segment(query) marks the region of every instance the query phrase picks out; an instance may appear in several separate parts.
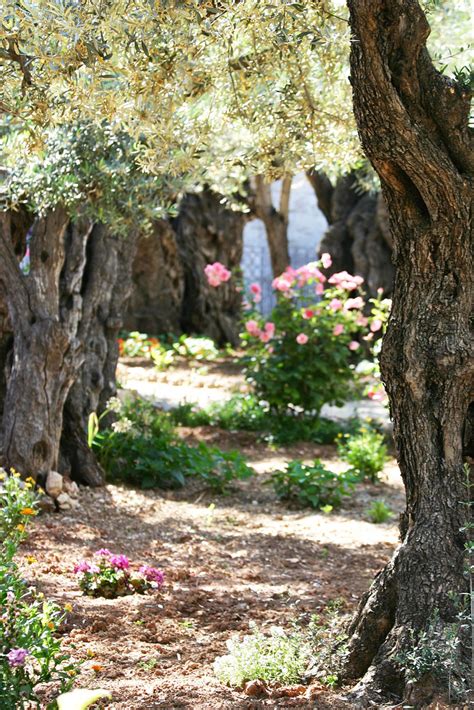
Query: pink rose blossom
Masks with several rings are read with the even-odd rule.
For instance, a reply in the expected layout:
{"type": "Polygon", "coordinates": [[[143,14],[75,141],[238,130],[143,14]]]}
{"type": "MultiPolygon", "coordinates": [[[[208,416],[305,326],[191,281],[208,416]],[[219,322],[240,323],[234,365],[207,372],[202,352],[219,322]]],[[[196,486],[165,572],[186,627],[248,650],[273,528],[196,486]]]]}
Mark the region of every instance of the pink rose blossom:
{"type": "Polygon", "coordinates": [[[374,319],[371,324],[370,327],[370,329],[373,333],[378,331],[382,328],[383,324],[381,320],[379,319],[374,319]]]}
{"type": "Polygon", "coordinates": [[[374,335],[374,334],[372,331],[365,336],[363,338],[364,341],[371,341],[373,339],[374,335]]]}
{"type": "Polygon", "coordinates": [[[346,271],[343,271],[332,275],[329,279],[329,283],[337,286],[342,289],[350,291],[355,289],[363,283],[363,278],[359,276],[354,276],[350,274],[346,271]]]}
{"type": "Polygon", "coordinates": [[[260,330],[258,324],[255,320],[250,320],[246,322],[245,327],[248,333],[253,336],[258,336],[260,332],[260,330]]]}
{"type": "Polygon", "coordinates": [[[351,351],[355,351],[359,349],[360,345],[360,343],[356,341],[351,341],[348,346],[351,351]]]}
{"type": "Polygon", "coordinates": [[[312,318],[315,314],[313,310],[309,309],[304,309],[302,315],[302,316],[304,319],[308,319],[312,318]]]}
{"type": "Polygon", "coordinates": [[[318,281],[315,287],[315,293],[318,295],[322,295],[324,292],[324,287],[323,283],[319,282],[318,281]]]}
{"type": "Polygon", "coordinates": [[[335,298],[329,303],[329,307],[335,312],[339,310],[343,307],[343,302],[339,299],[335,298]]]}
{"type": "Polygon", "coordinates": [[[323,253],[321,256],[321,260],[322,264],[325,269],[329,268],[332,264],[332,258],[330,254],[328,253],[323,253]]]}
{"type": "Polygon", "coordinates": [[[363,327],[367,326],[368,322],[368,319],[364,316],[362,314],[358,314],[356,321],[356,324],[363,327]]]}
{"type": "Polygon", "coordinates": [[[259,334],[259,338],[262,343],[267,343],[270,341],[271,337],[271,336],[269,333],[262,331],[259,334]]]}
{"type": "Polygon", "coordinates": [[[272,282],[272,288],[279,291],[284,293],[288,292],[291,288],[294,279],[289,275],[289,274],[285,273],[280,276],[276,278],[272,282]]]}
{"type": "Polygon", "coordinates": [[[341,324],[336,324],[333,329],[333,335],[337,336],[343,333],[344,331],[344,326],[341,324]]]}
{"type": "Polygon", "coordinates": [[[305,333],[301,333],[296,336],[296,341],[299,345],[303,345],[307,343],[309,339],[307,335],[305,333]]]}
{"type": "Polygon", "coordinates": [[[274,335],[275,333],[275,324],[272,322],[266,322],[264,326],[264,330],[269,336],[271,339],[274,335]]]}
{"type": "Polygon", "coordinates": [[[363,308],[364,304],[363,298],[359,296],[355,298],[348,298],[344,305],[344,310],[357,309],[363,308]]]}
{"type": "Polygon", "coordinates": [[[208,281],[209,285],[213,287],[217,287],[223,282],[228,281],[231,277],[231,273],[224,265],[219,262],[216,262],[212,264],[207,264],[204,270],[208,281]]]}

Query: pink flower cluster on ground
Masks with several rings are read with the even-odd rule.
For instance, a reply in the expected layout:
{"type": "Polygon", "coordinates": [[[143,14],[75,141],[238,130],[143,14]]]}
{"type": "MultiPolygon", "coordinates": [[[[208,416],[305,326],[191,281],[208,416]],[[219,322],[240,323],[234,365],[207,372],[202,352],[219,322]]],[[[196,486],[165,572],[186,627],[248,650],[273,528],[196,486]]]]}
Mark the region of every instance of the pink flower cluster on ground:
{"type": "Polygon", "coordinates": [[[124,554],[113,554],[108,548],[102,548],[94,553],[95,557],[99,558],[97,564],[88,560],[83,560],[74,565],[74,573],[81,576],[80,587],[86,590],[93,579],[98,580],[94,589],[99,589],[101,579],[106,584],[114,583],[109,576],[112,569],[116,574],[113,578],[118,584],[125,585],[128,594],[137,591],[143,592],[148,588],[157,588],[163,585],[164,579],[164,573],[160,570],[149,565],[142,565],[136,573],[130,569],[130,559],[124,554]]]}
{"type": "Polygon", "coordinates": [[[17,648],[9,651],[6,656],[8,663],[11,668],[16,667],[23,666],[25,662],[26,658],[30,653],[27,649],[21,648],[17,648]]]}
{"type": "Polygon", "coordinates": [[[154,583],[160,587],[164,582],[164,573],[160,570],[151,566],[147,565],[142,565],[139,569],[139,573],[149,582],[154,583]]]}
{"type": "Polygon", "coordinates": [[[209,285],[213,287],[217,287],[221,285],[221,283],[226,282],[231,278],[231,271],[227,269],[224,265],[219,262],[215,262],[212,264],[207,264],[204,270],[209,285]]]}

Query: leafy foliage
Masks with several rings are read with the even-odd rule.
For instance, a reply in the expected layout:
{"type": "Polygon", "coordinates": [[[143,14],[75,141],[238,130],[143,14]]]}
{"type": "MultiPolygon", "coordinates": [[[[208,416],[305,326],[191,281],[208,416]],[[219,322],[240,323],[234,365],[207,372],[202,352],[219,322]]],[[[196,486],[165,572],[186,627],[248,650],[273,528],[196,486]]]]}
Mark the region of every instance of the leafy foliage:
{"type": "Polygon", "coordinates": [[[339,507],[343,497],[349,495],[356,477],[348,473],[337,474],[325,468],[320,460],[316,459],[312,465],[307,465],[298,460],[290,461],[284,470],[274,472],[268,482],[273,486],[279,498],[289,501],[296,501],[301,504],[315,508],[326,506],[339,507]]]}
{"type": "Polygon", "coordinates": [[[48,600],[24,579],[14,560],[18,546],[25,536],[28,523],[36,509],[38,498],[29,482],[23,483],[17,475],[7,476],[4,471],[0,471],[0,530],[4,536],[0,550],[0,707],[29,708],[29,701],[38,701],[35,689],[38,684],[51,681],[59,682],[62,690],[67,690],[71,685],[77,672],[77,664],[72,662],[68,653],[62,651],[58,632],[67,614],[55,603],[48,600]]]}
{"type": "Polygon", "coordinates": [[[385,502],[381,500],[373,501],[373,502],[369,508],[368,507],[367,513],[370,519],[374,524],[378,524],[386,522],[393,517],[393,512],[385,502]]]}
{"type": "Polygon", "coordinates": [[[239,452],[223,452],[215,447],[209,447],[202,442],[196,447],[190,446],[176,439],[170,418],[158,411],[149,403],[135,401],[125,405],[118,421],[113,424],[111,428],[98,433],[93,444],[100,461],[113,480],[121,480],[146,488],[158,487],[171,488],[183,486],[187,478],[192,477],[202,479],[215,492],[224,493],[233,479],[243,479],[252,476],[252,472],[239,452]]]}
{"type": "Polygon", "coordinates": [[[380,433],[368,427],[361,427],[357,433],[353,434],[346,434],[344,438],[341,438],[338,447],[338,453],[341,459],[349,464],[356,475],[360,478],[367,478],[374,483],[378,481],[378,474],[382,471],[384,466],[388,459],[387,448],[384,442],[384,436],[380,433]]]}
{"type": "Polygon", "coordinates": [[[375,332],[382,329],[388,313],[390,302],[372,299],[372,310],[369,318],[363,314],[364,298],[352,295],[361,285],[362,279],[343,272],[331,276],[329,288],[324,288],[325,276],[319,269],[330,265],[330,255],[323,255],[322,261],[308,264],[295,270],[290,267],[272,283],[277,293],[277,303],[265,324],[255,310],[250,312],[250,318],[245,322],[246,333],[242,336],[248,350],[245,375],[257,397],[267,402],[271,411],[281,413],[291,410],[300,414],[305,413],[317,418],[324,404],[328,403],[340,405],[354,395],[356,376],[355,366],[360,359],[363,349],[357,337],[363,336],[366,342],[371,342],[375,332]]]}

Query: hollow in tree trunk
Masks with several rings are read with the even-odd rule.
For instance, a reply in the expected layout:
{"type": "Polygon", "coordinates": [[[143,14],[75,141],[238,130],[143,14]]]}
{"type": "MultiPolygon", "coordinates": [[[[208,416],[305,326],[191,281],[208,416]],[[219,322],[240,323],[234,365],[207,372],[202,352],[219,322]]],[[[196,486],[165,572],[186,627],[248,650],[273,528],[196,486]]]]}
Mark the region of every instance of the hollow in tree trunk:
{"type": "Polygon", "coordinates": [[[350,20],[354,37],[351,47],[351,76],[356,120],[365,152],[380,176],[393,236],[396,272],[392,312],[381,355],[382,374],[389,397],[399,464],[406,491],[406,506],[401,525],[401,545],[361,603],[351,627],[347,673],[351,678],[363,677],[353,694],[353,702],[367,697],[379,703],[383,696],[402,696],[419,708],[436,689],[436,678],[428,674],[409,688],[399,657],[438,616],[439,631],[455,619],[456,611],[452,596],[467,592],[463,566],[467,492],[463,464],[463,439],[474,388],[472,341],[474,243],[471,217],[473,177],[473,161],[468,127],[469,97],[466,88],[436,72],[424,45],[430,29],[417,0],[349,0],[350,20]]]}

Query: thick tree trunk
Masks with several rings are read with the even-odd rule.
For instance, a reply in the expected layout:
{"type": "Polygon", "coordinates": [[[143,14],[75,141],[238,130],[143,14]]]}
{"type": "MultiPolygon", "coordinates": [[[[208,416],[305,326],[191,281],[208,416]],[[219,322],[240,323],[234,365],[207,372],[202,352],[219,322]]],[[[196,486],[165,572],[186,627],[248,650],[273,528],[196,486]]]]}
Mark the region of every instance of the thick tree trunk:
{"type": "Polygon", "coordinates": [[[231,210],[221,205],[221,197],[208,189],[200,193],[186,195],[181,203],[178,216],[173,223],[175,229],[184,272],[184,291],[181,314],[181,327],[184,332],[207,335],[219,343],[237,343],[241,301],[238,276],[243,248],[243,228],[249,216],[241,212],[231,210]],[[233,271],[232,279],[216,288],[209,286],[205,277],[204,270],[206,264],[218,261],[233,271]]]}
{"type": "MultiPolygon", "coordinates": [[[[353,700],[371,697],[380,703],[381,695],[402,695],[408,690],[398,656],[438,617],[439,631],[456,617],[452,596],[467,592],[463,569],[466,516],[469,512],[463,465],[463,439],[469,407],[474,397],[472,341],[474,242],[471,217],[473,163],[468,134],[469,97],[464,89],[435,71],[424,45],[430,29],[416,0],[349,0],[352,30],[351,73],[356,118],[365,152],[380,175],[394,242],[396,273],[392,313],[381,357],[382,372],[389,396],[400,468],[406,490],[407,504],[401,526],[402,545],[366,595],[352,624],[347,671],[352,678],[366,674],[354,693],[353,700]]],[[[436,688],[434,678],[426,676],[408,692],[408,701],[420,708],[436,688]]]]}
{"type": "Polygon", "coordinates": [[[164,333],[180,334],[181,330],[180,320],[184,290],[184,274],[176,239],[176,235],[170,223],[163,219],[156,223],[152,233],[140,237],[133,265],[133,290],[127,305],[124,326],[129,331],[135,330],[156,335],[164,333]]]}
{"type": "Polygon", "coordinates": [[[374,297],[379,287],[383,288],[385,295],[390,295],[393,289],[394,269],[392,262],[392,242],[385,204],[381,194],[375,195],[360,191],[355,174],[351,174],[340,178],[334,188],[327,177],[312,170],[307,176],[315,191],[319,207],[328,221],[329,226],[320,243],[318,250],[320,254],[327,252],[331,254],[333,263],[328,273],[333,273],[345,270],[364,277],[367,292],[374,297]]]}
{"type": "Polygon", "coordinates": [[[94,226],[88,242],[84,278],[89,295],[86,308],[82,312],[82,327],[84,334],[84,360],[66,401],[64,412],[64,423],[61,441],[61,472],[69,473],[74,480],[89,485],[103,485],[104,473],[88,445],[87,438],[87,426],[90,413],[102,411],[110,397],[116,394],[115,372],[118,359],[117,337],[122,324],[123,308],[131,289],[131,272],[137,237],[132,233],[126,238],[112,235],[106,227],[98,224],[94,226]]]}
{"type": "Polygon", "coordinates": [[[282,180],[282,188],[279,209],[274,208],[272,198],[271,185],[260,175],[255,178],[254,193],[250,195],[249,201],[253,214],[263,222],[265,228],[270,255],[273,275],[277,276],[284,272],[290,263],[288,234],[289,203],[292,180],[291,176],[285,176],[282,180]]]}

